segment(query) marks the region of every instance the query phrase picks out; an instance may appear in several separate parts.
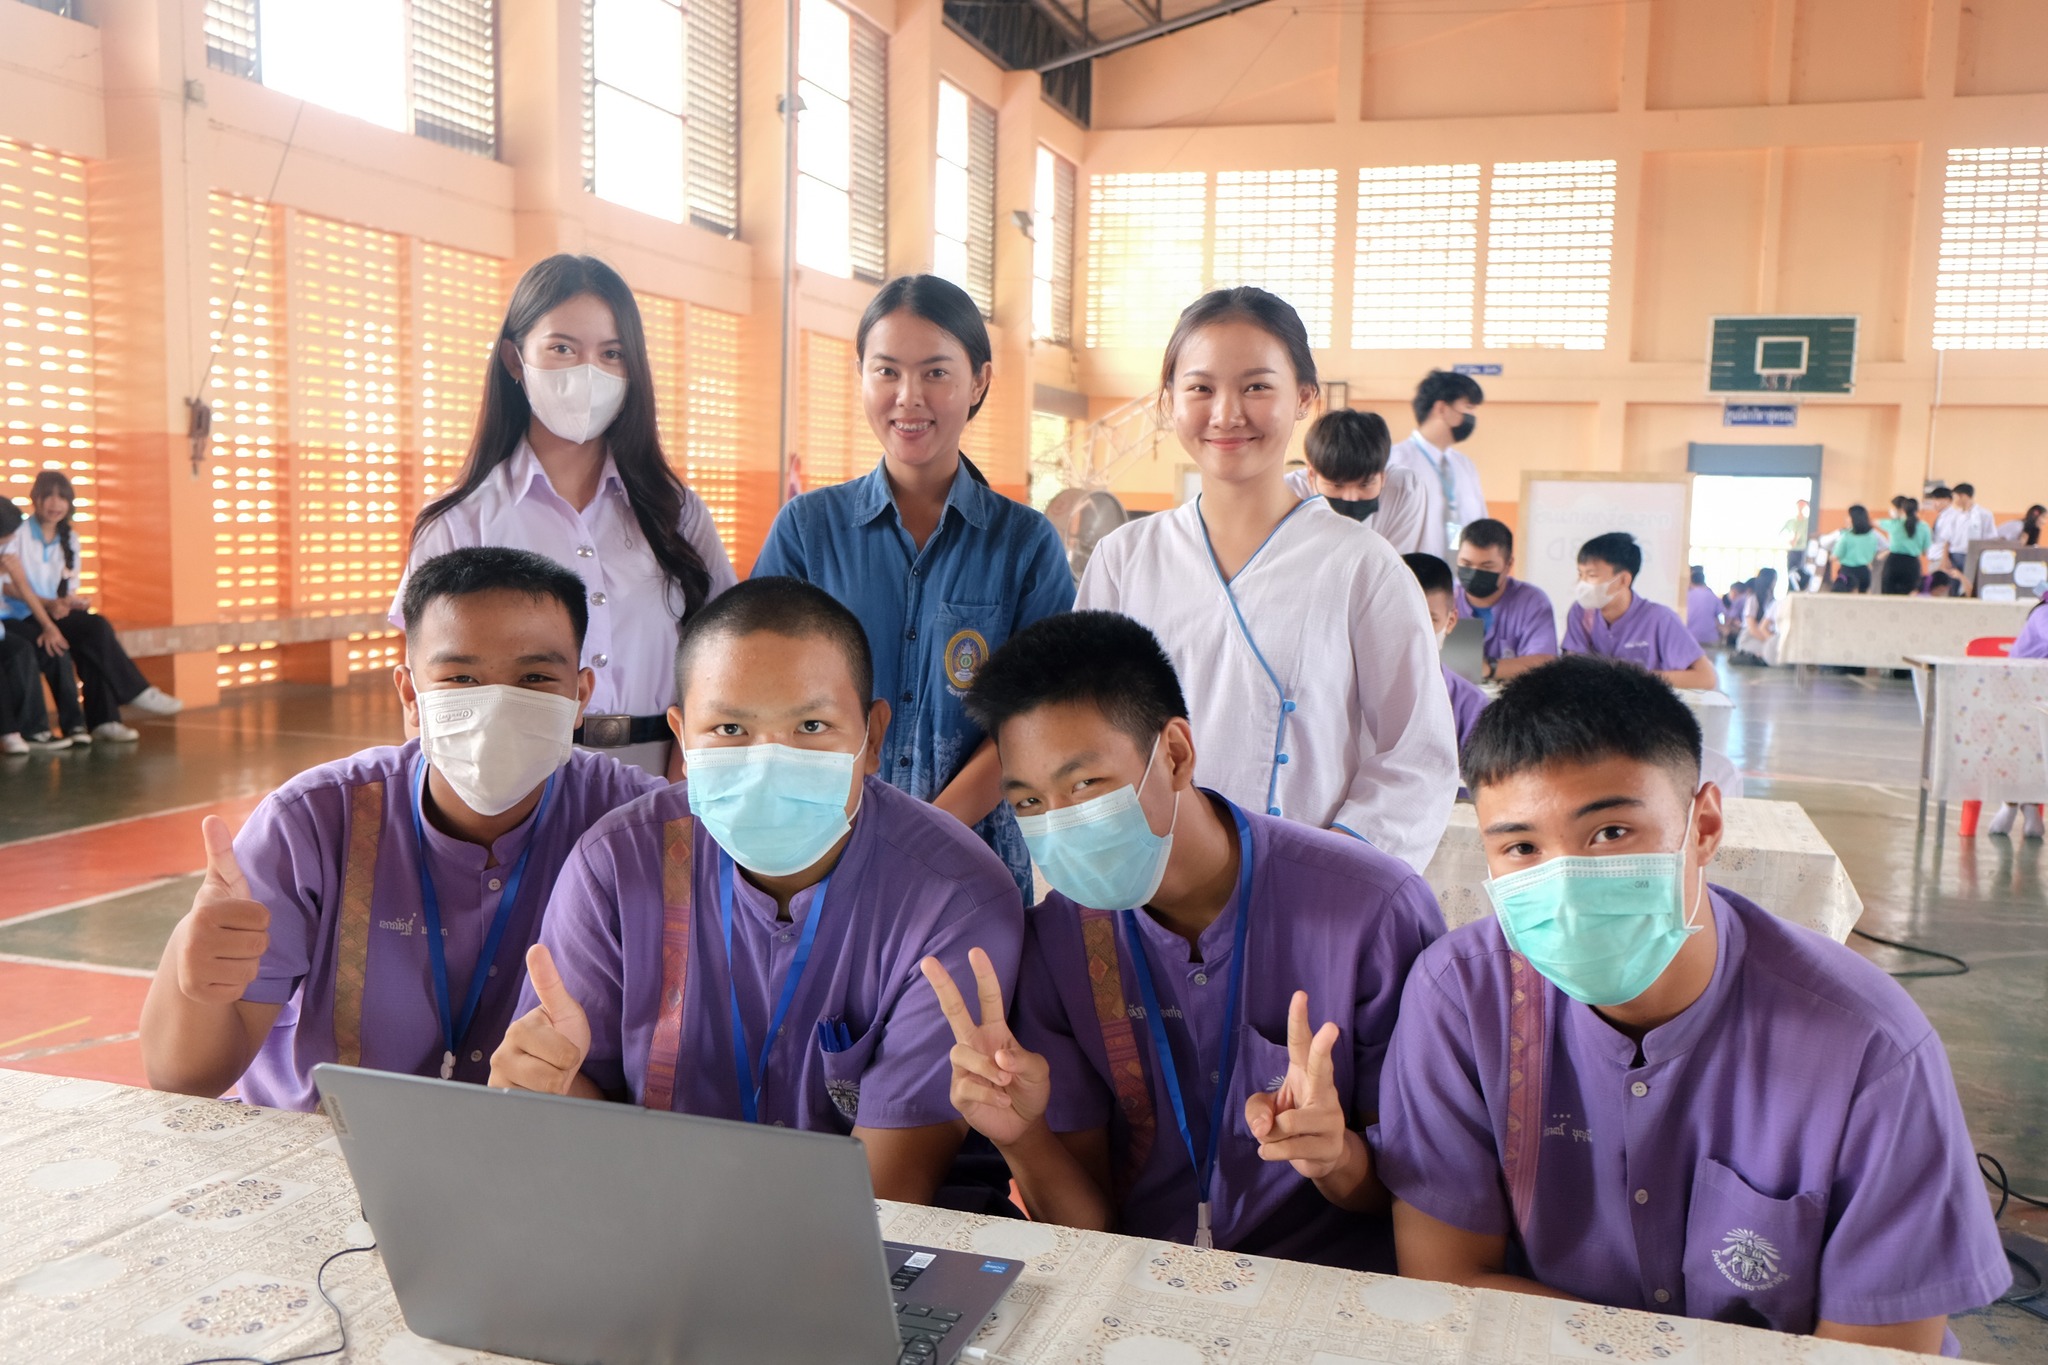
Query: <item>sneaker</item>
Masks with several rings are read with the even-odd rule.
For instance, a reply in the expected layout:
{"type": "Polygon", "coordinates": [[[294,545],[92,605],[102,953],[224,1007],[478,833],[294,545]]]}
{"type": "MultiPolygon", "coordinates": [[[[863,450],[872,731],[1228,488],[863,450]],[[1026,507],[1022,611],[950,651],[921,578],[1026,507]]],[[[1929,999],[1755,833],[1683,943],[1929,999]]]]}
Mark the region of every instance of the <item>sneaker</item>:
{"type": "Polygon", "coordinates": [[[28,744],[19,733],[0,734],[0,754],[11,756],[26,755],[31,752],[28,744]]]}
{"type": "Polygon", "coordinates": [[[72,740],[67,737],[56,735],[47,730],[26,736],[26,743],[30,749],[42,752],[52,752],[64,750],[72,747],[72,740]]]}
{"type": "Polygon", "coordinates": [[[183,709],[185,703],[152,685],[126,704],[149,715],[161,716],[175,715],[183,709]]]}
{"type": "Polygon", "coordinates": [[[139,741],[139,731],[118,721],[109,721],[94,727],[90,736],[102,741],[122,743],[139,741]]]}
{"type": "Polygon", "coordinates": [[[90,746],[93,741],[93,732],[80,725],[68,731],[67,736],[72,742],[74,746],[90,746]]]}
{"type": "Polygon", "coordinates": [[[2016,805],[2008,803],[2003,805],[1986,826],[1986,832],[1993,836],[2010,836],[2019,809],[2016,805]]]}
{"type": "Polygon", "coordinates": [[[2026,814],[2024,828],[2024,835],[2026,839],[2040,840],[2048,836],[2048,830],[2044,830],[2044,813],[2042,804],[2033,804],[2026,807],[2026,814]]]}

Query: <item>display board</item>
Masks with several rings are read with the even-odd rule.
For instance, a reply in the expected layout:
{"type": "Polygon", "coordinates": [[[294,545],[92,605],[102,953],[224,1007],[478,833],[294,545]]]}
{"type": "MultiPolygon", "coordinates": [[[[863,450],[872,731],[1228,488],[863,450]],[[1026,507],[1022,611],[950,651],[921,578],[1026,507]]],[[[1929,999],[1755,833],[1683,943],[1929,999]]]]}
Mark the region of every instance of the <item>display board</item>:
{"type": "Polygon", "coordinates": [[[1726,316],[1713,318],[1709,355],[1708,390],[1716,394],[1848,394],[1853,391],[1858,320],[1855,316],[1726,316]]]}
{"type": "Polygon", "coordinates": [[[1971,587],[1971,595],[1986,601],[2029,601],[2048,597],[2048,546],[2028,546],[2012,541],[1992,539],[1970,541],[1963,578],[1971,587]]]}
{"type": "Polygon", "coordinates": [[[1646,598],[1681,612],[1688,584],[1691,475],[1561,472],[1525,472],[1523,476],[1514,573],[1544,590],[1553,602],[1562,639],[1566,609],[1572,604],[1579,548],[1594,536],[1615,530],[1631,533],[1643,550],[1644,564],[1634,589],[1646,598]]]}

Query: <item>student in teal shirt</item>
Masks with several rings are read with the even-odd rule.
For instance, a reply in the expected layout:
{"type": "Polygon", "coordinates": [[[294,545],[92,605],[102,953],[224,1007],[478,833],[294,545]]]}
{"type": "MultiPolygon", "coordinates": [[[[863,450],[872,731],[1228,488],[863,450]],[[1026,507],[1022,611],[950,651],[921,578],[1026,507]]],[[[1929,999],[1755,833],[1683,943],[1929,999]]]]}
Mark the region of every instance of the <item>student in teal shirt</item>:
{"type": "Polygon", "coordinates": [[[1849,508],[1850,527],[1835,533],[1825,541],[1831,558],[1830,572],[1831,590],[1835,592],[1868,593],[1872,583],[1872,563],[1889,539],[1873,526],[1866,507],[1857,503],[1849,508]]]}
{"type": "Polygon", "coordinates": [[[1883,565],[1880,592],[1886,595],[1910,595],[1918,589],[1922,574],[1922,558],[1930,548],[1932,536],[1930,527],[1918,519],[1919,504],[1916,499],[1901,495],[1890,502],[1895,515],[1879,523],[1877,528],[1888,539],[1889,551],[1883,565]]]}
{"type": "Polygon", "coordinates": [[[1027,624],[1072,609],[1076,584],[1059,536],[1043,514],[993,491],[960,450],[961,433],[985,400],[992,377],[991,346],[978,308],[960,287],[932,274],[899,277],[881,288],[856,332],[863,407],[885,453],[880,465],[862,478],[805,493],[780,510],[752,572],[754,576],[782,575],[809,581],[833,595],[862,621],[874,653],[876,696],[891,706],[880,776],[919,800],[929,801],[972,827],[1006,861],[1028,905],[1034,900],[1030,859],[1006,802],[1000,800],[1000,770],[991,741],[963,710],[965,693],[992,652],[1027,624]]]}

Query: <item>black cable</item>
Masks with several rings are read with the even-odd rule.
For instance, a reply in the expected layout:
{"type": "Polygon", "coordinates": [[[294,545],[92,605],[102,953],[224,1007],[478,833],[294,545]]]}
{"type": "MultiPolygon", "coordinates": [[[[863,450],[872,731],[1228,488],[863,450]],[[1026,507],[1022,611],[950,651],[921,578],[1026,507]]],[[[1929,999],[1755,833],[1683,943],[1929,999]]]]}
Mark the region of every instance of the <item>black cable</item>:
{"type": "MultiPolygon", "coordinates": [[[[2000,1199],[1994,1214],[1994,1222],[2001,1219],[2011,1201],[2015,1200],[2037,1208],[2048,1209],[2048,1200],[2022,1193],[2013,1189],[2003,1164],[1996,1157],[1979,1151],[1977,1158],[1981,1175],[1999,1191],[2000,1199]]],[[[2030,1260],[2006,1246],[2004,1250],[2009,1263],[2032,1278],[2032,1287],[2022,1290],[2017,1284],[1995,1302],[2004,1304],[2027,1305],[2048,1289],[2048,1277],[2030,1260]]],[[[2029,1305],[2028,1311],[2039,1312],[2029,1305]]]]}
{"type": "Polygon", "coordinates": [[[348,1348],[346,1322],[340,1306],[324,1285],[324,1277],[328,1268],[337,1260],[348,1255],[366,1253],[376,1249],[376,1243],[364,1246],[348,1247],[329,1255],[321,1264],[316,1275],[316,1289],[335,1315],[340,1344],[330,1349],[271,1360],[249,1356],[211,1357],[186,1363],[186,1365],[288,1365],[343,1354],[348,1348]]]}
{"type": "Polygon", "coordinates": [[[1923,957],[1932,958],[1954,964],[1954,970],[1930,970],[1892,971],[1887,973],[1896,979],[1940,978],[1964,975],[1971,971],[1968,963],[1955,955],[1878,936],[1857,928],[1849,931],[1855,936],[1880,945],[1923,957]]]}

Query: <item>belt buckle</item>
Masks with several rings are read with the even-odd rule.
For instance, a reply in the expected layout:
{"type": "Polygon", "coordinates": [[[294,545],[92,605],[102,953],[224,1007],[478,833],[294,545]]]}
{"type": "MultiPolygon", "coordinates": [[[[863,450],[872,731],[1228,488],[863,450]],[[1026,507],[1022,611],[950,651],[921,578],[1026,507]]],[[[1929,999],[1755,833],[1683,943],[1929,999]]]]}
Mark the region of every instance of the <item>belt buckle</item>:
{"type": "Polygon", "coordinates": [[[590,748],[613,748],[628,746],[633,716],[625,714],[603,714],[599,715],[585,715],[583,723],[583,745],[590,748]]]}

